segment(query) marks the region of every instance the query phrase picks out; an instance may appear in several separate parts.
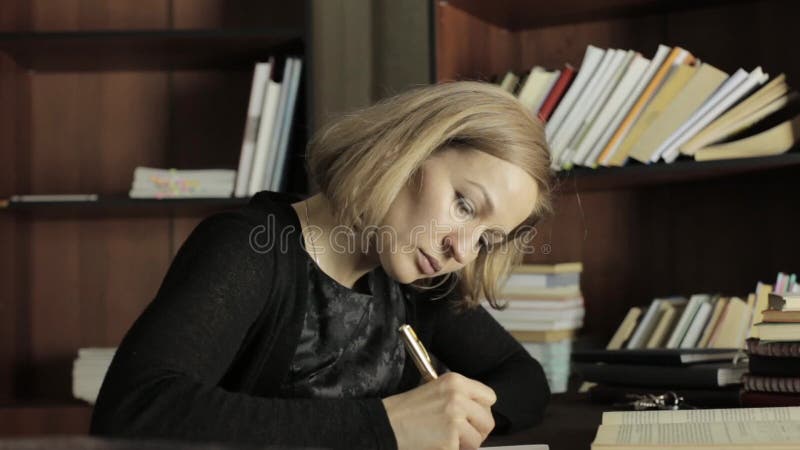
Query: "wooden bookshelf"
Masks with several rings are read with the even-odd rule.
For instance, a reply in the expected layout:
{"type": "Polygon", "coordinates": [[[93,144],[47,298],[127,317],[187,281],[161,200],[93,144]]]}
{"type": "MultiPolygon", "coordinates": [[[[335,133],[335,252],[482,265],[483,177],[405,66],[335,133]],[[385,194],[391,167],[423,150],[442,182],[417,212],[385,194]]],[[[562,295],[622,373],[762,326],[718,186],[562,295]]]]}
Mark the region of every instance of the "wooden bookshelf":
{"type": "MultiPolygon", "coordinates": [[[[743,296],[755,288],[756,281],[771,282],[778,271],[800,272],[800,240],[793,225],[800,219],[796,197],[800,155],[795,151],[776,157],[707,162],[681,161],[672,164],[632,165],[620,168],[576,169],[560,173],[554,215],[538,227],[536,251],[525,258],[531,262],[584,261],[582,284],[587,311],[581,338],[604,346],[630,306],[647,304],[657,296],[711,291],[743,296]]],[[[741,66],[749,70],[760,65],[773,77],[782,72],[796,89],[800,80],[800,61],[793,57],[788,43],[796,40],[796,17],[800,16],[799,3],[774,0],[725,1],[611,0],[607,1],[569,0],[558,2],[511,0],[452,0],[431,2],[431,58],[434,68],[431,81],[474,79],[487,80],[511,70],[521,73],[536,65],[557,69],[568,63],[579,69],[586,46],[633,49],[650,58],[659,44],[681,47],[730,74],[741,66]]]]}
{"type": "Polygon", "coordinates": [[[250,70],[254,61],[266,54],[280,55],[302,53],[304,30],[300,28],[272,28],[250,29],[171,30],[100,30],[78,31],[12,32],[0,33],[0,50],[11,56],[16,64],[23,68],[40,71],[129,70],[148,70],[229,69],[250,70]]]}
{"type": "Polygon", "coordinates": [[[305,82],[310,64],[308,1],[286,2],[255,0],[125,0],[92,3],[91,8],[79,1],[39,2],[12,0],[0,2],[0,199],[9,199],[12,195],[86,192],[99,194],[98,201],[76,202],[21,203],[0,201],[0,375],[0,421],[10,425],[0,429],[0,435],[14,434],[12,428],[35,433],[86,433],[91,407],[73,400],[71,390],[71,368],[79,347],[115,347],[155,294],[177,249],[201,219],[213,213],[242,206],[248,199],[127,199],[135,167],[173,167],[178,169],[237,168],[254,64],[270,57],[301,56],[303,67],[287,162],[287,191],[298,193],[308,192],[303,156],[308,133],[310,102],[305,82]]]}

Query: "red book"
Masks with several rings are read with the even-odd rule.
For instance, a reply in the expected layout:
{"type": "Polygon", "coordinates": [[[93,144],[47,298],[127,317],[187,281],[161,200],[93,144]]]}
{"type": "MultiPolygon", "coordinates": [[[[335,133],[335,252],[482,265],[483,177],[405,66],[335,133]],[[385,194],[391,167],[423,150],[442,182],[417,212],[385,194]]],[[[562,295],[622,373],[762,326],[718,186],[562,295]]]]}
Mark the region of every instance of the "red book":
{"type": "Polygon", "coordinates": [[[554,84],[548,95],[540,108],[538,115],[543,122],[547,122],[549,118],[560,101],[573,79],[576,73],[575,69],[571,65],[566,64],[558,79],[554,84]]]}

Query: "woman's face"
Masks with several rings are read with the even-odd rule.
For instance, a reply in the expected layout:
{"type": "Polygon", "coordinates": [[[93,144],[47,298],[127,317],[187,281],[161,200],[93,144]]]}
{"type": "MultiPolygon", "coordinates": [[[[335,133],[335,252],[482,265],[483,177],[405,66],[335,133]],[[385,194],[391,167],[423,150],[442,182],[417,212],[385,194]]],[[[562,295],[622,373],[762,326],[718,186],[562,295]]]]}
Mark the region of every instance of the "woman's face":
{"type": "Polygon", "coordinates": [[[377,251],[381,264],[388,275],[401,283],[407,284],[419,279],[433,277],[458,270],[477,258],[481,246],[502,241],[508,233],[523,222],[533,211],[538,192],[536,181],[522,169],[506,161],[481,151],[469,149],[445,149],[430,157],[421,167],[419,183],[410,182],[401,190],[379,228],[377,251]]]}

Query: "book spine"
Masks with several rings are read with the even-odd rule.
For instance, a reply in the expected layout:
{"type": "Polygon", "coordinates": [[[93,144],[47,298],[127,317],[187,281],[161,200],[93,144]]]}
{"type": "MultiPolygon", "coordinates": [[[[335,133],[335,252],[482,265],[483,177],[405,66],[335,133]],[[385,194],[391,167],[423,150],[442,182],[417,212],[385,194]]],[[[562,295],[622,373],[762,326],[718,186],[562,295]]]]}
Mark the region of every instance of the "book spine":
{"type": "Polygon", "coordinates": [[[575,69],[571,65],[566,65],[558,79],[540,108],[538,114],[539,118],[544,122],[548,121],[559,102],[563,97],[576,73],[575,69]]]}
{"type": "Polygon", "coordinates": [[[747,341],[747,351],[751,354],[763,356],[791,358],[800,357],[800,342],[790,342],[762,343],[756,339],[751,339],[747,341]]]}
{"type": "Polygon", "coordinates": [[[784,393],[800,393],[800,377],[769,377],[749,374],[745,374],[742,378],[745,390],[750,391],[784,393]]]}

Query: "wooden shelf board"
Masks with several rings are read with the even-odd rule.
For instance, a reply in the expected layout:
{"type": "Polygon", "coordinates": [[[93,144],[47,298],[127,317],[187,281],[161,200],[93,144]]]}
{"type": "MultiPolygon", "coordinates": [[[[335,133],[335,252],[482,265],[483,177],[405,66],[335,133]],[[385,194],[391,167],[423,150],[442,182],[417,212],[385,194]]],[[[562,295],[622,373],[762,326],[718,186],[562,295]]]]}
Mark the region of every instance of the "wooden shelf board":
{"type": "Polygon", "coordinates": [[[247,204],[250,198],[181,198],[159,199],[136,199],[121,195],[100,195],[96,201],[73,201],[61,202],[57,201],[37,202],[8,202],[8,205],[0,210],[8,213],[19,212],[52,215],[101,215],[147,215],[154,214],[158,215],[168,212],[176,213],[229,208],[235,208],[247,204]]]}
{"type": "Polygon", "coordinates": [[[449,4],[483,20],[513,31],[569,23],[599,20],[604,19],[692,9],[747,2],[752,2],[757,0],[585,0],[540,1],[520,0],[496,0],[489,2],[482,0],[447,0],[449,4]]]}
{"type": "Polygon", "coordinates": [[[72,31],[60,32],[10,32],[0,33],[0,50],[9,54],[23,68],[39,71],[135,70],[159,70],[229,68],[251,69],[254,61],[276,54],[302,53],[304,32],[300,29],[290,28],[255,28],[250,29],[194,30],[72,31]]]}
{"type": "Polygon", "coordinates": [[[691,160],[680,160],[670,164],[660,163],[649,165],[636,164],[622,167],[600,168],[596,169],[582,168],[558,172],[559,192],[569,193],[591,191],[613,190],[662,184],[696,181],[753,172],[800,166],[800,152],[791,152],[783,155],[764,157],[698,162],[691,160]]]}

